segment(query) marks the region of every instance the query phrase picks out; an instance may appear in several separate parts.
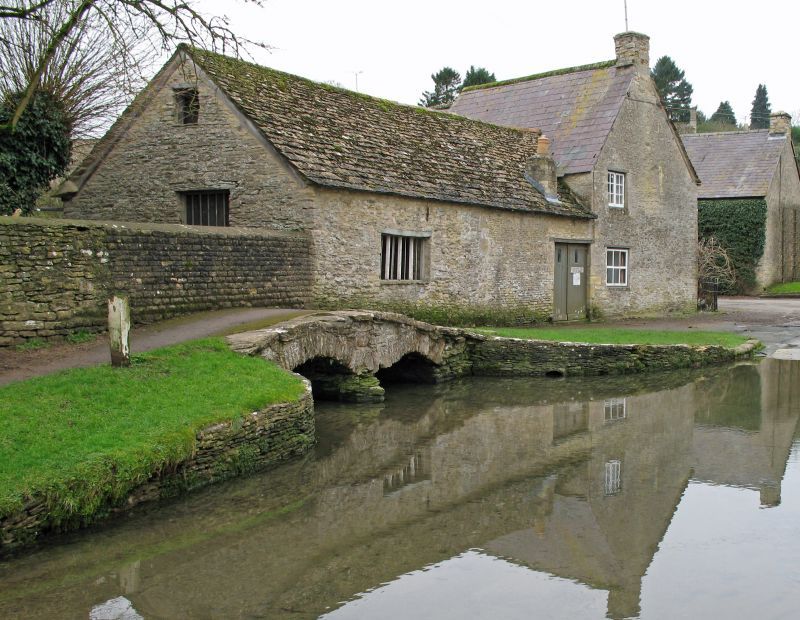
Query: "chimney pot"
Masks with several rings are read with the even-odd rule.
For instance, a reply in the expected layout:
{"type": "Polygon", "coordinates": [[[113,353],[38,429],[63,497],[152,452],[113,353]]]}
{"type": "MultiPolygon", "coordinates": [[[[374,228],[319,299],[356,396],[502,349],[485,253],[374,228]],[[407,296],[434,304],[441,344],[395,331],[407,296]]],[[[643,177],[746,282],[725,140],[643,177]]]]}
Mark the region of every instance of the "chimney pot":
{"type": "Polygon", "coordinates": [[[537,154],[539,155],[546,156],[550,154],[550,139],[543,135],[539,137],[537,145],[537,154]]]}
{"type": "Polygon", "coordinates": [[[617,67],[632,66],[638,68],[646,67],[649,72],[649,36],[639,33],[631,31],[627,31],[614,36],[616,56],[616,63],[617,67]]]}
{"type": "Polygon", "coordinates": [[[770,135],[782,135],[791,136],[791,117],[788,113],[781,111],[770,114],[770,126],[769,131],[770,135]]]}

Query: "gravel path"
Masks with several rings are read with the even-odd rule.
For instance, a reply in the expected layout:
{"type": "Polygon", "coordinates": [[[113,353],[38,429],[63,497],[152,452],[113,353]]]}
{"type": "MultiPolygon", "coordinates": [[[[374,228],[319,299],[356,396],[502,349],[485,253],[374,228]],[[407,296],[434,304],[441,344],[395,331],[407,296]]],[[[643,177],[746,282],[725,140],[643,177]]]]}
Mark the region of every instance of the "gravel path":
{"type": "MultiPolygon", "coordinates": [[[[189,340],[251,329],[255,329],[293,317],[305,311],[297,310],[266,308],[239,308],[218,311],[204,312],[149,325],[135,327],[131,332],[131,351],[140,352],[189,340]]],[[[90,366],[111,361],[107,338],[104,334],[88,342],[79,344],[58,344],[31,351],[18,351],[13,348],[0,348],[0,385],[47,374],[70,368],[90,366]]]]}

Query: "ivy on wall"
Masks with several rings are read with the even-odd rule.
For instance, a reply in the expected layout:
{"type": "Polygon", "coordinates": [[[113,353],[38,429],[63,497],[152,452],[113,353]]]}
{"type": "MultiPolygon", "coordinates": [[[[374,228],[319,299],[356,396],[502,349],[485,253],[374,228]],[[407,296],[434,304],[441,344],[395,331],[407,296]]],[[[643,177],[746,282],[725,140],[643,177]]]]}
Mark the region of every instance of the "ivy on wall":
{"type": "Polygon", "coordinates": [[[736,270],[736,283],[723,293],[740,293],[752,290],[756,285],[755,271],[758,262],[764,252],[767,210],[766,200],[758,198],[753,199],[718,199],[698,201],[698,232],[701,239],[714,236],[728,252],[736,270]]]}

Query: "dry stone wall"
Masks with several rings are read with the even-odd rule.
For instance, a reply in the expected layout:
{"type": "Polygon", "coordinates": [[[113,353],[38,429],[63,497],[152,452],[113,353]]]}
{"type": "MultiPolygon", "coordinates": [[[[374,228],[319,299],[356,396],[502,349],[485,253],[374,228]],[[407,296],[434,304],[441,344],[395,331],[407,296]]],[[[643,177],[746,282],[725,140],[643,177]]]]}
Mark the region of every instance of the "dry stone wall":
{"type": "Polygon", "coordinates": [[[93,514],[65,517],[49,503],[45,495],[37,494],[29,499],[25,506],[17,512],[0,516],[0,558],[8,555],[49,533],[75,530],[100,520],[112,514],[124,513],[141,503],[174,496],[230,478],[268,468],[307,451],[315,442],[314,412],[310,386],[307,381],[303,397],[294,402],[276,404],[234,420],[207,427],[197,432],[192,456],[174,466],[153,473],[150,479],[132,489],[120,504],[107,495],[93,514]]]}
{"type": "Polygon", "coordinates": [[[33,337],[48,338],[67,335],[81,329],[96,331],[104,329],[107,296],[112,293],[124,293],[130,296],[133,321],[148,322],[195,311],[238,306],[267,306],[300,307],[307,303],[311,284],[310,244],[307,235],[254,229],[205,229],[178,225],[110,224],[83,221],[0,218],[0,346],[12,345],[33,337]]]}

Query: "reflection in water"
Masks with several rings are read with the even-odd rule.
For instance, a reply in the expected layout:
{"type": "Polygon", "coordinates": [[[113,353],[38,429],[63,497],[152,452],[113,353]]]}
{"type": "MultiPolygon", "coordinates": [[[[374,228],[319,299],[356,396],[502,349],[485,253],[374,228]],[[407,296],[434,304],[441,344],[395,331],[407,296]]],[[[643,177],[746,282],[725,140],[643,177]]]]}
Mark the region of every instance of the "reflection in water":
{"type": "MultiPolygon", "coordinates": [[[[776,611],[795,593],[790,558],[800,552],[800,463],[784,476],[800,410],[800,364],[768,360],[761,364],[650,377],[561,380],[475,380],[437,386],[390,386],[386,403],[367,405],[320,404],[317,410],[320,443],[313,455],[273,471],[202,492],[179,501],[146,509],[108,526],[66,537],[25,557],[0,564],[0,617],[219,618],[244,617],[485,617],[597,617],[698,616],[722,603],[702,596],[737,579],[757,583],[760,575],[724,554],[748,544],[754,557],[771,557],[766,532],[781,531],[787,560],[769,585],[776,611]],[[687,538],[724,518],[733,533],[731,540],[692,541],[694,555],[681,552],[687,538]],[[690,593],[685,598],[666,596],[678,583],[690,593]],[[735,493],[735,508],[718,492],[735,493]],[[685,579],[710,583],[692,589],[685,579]],[[759,529],[763,519],[771,519],[770,529],[759,529]]],[[[760,615],[770,617],[769,598],[763,598],[760,615]]]]}

